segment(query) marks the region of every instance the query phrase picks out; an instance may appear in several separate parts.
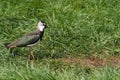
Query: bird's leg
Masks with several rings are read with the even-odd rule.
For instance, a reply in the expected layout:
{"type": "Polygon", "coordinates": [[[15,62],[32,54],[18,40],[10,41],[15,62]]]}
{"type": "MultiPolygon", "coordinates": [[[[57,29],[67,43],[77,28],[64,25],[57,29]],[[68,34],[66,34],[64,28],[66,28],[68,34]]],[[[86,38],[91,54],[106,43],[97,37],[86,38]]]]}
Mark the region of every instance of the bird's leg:
{"type": "Polygon", "coordinates": [[[28,61],[30,61],[30,59],[31,47],[29,47],[28,57],[28,61]]]}
{"type": "Polygon", "coordinates": [[[33,61],[34,59],[34,53],[32,47],[31,49],[31,53],[33,61]]]}
{"type": "Polygon", "coordinates": [[[33,50],[31,54],[33,59],[34,61],[35,59],[33,50]]]}
{"type": "Polygon", "coordinates": [[[31,51],[32,59],[34,60],[35,59],[34,56],[33,48],[31,46],[31,51]]]}

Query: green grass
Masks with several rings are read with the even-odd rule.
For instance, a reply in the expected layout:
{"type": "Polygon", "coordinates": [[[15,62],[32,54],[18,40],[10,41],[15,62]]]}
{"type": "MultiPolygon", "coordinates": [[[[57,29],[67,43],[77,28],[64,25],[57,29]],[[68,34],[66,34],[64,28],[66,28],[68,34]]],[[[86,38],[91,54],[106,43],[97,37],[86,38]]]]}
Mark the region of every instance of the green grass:
{"type": "Polygon", "coordinates": [[[36,65],[35,63],[31,63],[29,66],[28,62],[26,65],[26,62],[18,62],[14,63],[10,62],[12,63],[8,63],[0,66],[0,71],[1,71],[0,75],[0,79],[3,80],[119,80],[120,76],[120,68],[112,67],[98,68],[90,69],[92,68],[77,67],[73,65],[67,66],[65,68],[65,64],[59,65],[62,66],[58,68],[57,66],[56,68],[53,66],[48,64],[48,63],[45,64],[41,63],[40,65],[40,63],[36,65]]]}
{"type": "Polygon", "coordinates": [[[70,67],[70,65],[65,65],[65,69],[60,68],[63,66],[60,66],[59,62],[55,64],[52,64],[48,61],[47,64],[37,65],[40,63],[33,63],[30,65],[18,61],[24,61],[24,59],[27,59],[27,49],[24,48],[20,49],[15,49],[12,53],[4,47],[4,43],[12,41],[18,38],[23,36],[27,33],[32,31],[32,30],[36,29],[36,27],[38,20],[43,20],[47,23],[48,27],[49,28],[45,30],[44,38],[42,42],[36,47],[34,48],[36,55],[37,60],[45,59],[49,58],[53,58],[74,57],[79,56],[84,57],[88,57],[91,55],[96,55],[100,57],[106,56],[118,56],[120,53],[120,1],[118,0],[0,0],[0,64],[1,62],[0,69],[0,79],[19,80],[23,79],[24,80],[80,80],[119,80],[120,76],[120,69],[115,67],[107,67],[98,69],[90,70],[90,74],[85,71],[87,69],[80,69],[80,67],[75,67],[67,69],[66,68],[70,67]],[[53,65],[54,68],[56,66],[59,67],[58,71],[53,69],[48,66],[53,65]],[[18,63],[15,62],[17,61],[18,63]]]}

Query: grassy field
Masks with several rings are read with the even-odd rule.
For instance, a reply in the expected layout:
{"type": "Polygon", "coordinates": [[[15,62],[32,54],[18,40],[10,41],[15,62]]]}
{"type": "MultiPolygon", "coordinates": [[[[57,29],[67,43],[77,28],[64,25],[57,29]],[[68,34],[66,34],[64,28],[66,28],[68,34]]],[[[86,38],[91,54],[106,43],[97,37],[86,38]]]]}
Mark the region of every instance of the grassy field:
{"type": "MultiPolygon", "coordinates": [[[[0,0],[0,80],[119,80],[120,78],[120,21],[120,0],[0,0]],[[45,31],[44,37],[42,42],[37,46],[34,49],[36,55],[35,56],[36,60],[29,63],[27,61],[27,53],[28,49],[24,48],[14,49],[12,52],[4,47],[4,43],[12,41],[19,38],[32,31],[36,28],[38,20],[43,20],[47,23],[48,27],[45,31]],[[89,59],[89,57],[92,61],[94,57],[96,63],[102,60],[103,61],[109,58],[114,57],[109,63],[113,60],[116,60],[117,56],[117,61],[111,63],[115,63],[115,65],[107,65],[103,67],[98,66],[93,68],[75,62],[75,65],[73,62],[69,64],[61,60],[64,58],[67,59],[72,59],[77,57],[81,57],[83,59],[89,59]]],[[[82,62],[85,63],[87,62],[82,62]]]]}

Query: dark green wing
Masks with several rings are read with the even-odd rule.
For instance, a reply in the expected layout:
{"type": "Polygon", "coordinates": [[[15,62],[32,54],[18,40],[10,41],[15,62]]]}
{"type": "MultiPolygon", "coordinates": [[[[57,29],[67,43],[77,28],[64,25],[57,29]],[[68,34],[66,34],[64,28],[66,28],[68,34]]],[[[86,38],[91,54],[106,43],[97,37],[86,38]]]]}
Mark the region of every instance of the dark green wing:
{"type": "Polygon", "coordinates": [[[29,35],[31,36],[26,36],[22,38],[17,42],[16,46],[18,47],[22,47],[32,44],[36,43],[39,39],[39,35],[29,35]]]}
{"type": "Polygon", "coordinates": [[[33,44],[39,40],[39,33],[37,29],[36,31],[35,31],[31,33],[30,33],[24,37],[21,38],[7,45],[8,48],[19,47],[24,47],[28,45],[33,44]]]}

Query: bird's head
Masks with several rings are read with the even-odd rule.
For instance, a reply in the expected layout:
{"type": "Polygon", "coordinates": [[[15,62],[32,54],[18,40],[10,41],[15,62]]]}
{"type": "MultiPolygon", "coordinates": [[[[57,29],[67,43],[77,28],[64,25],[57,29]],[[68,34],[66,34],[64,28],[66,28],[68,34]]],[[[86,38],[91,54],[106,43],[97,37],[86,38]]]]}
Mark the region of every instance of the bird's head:
{"type": "Polygon", "coordinates": [[[39,21],[38,24],[38,29],[41,31],[43,31],[47,26],[45,22],[43,21],[39,21]]]}

